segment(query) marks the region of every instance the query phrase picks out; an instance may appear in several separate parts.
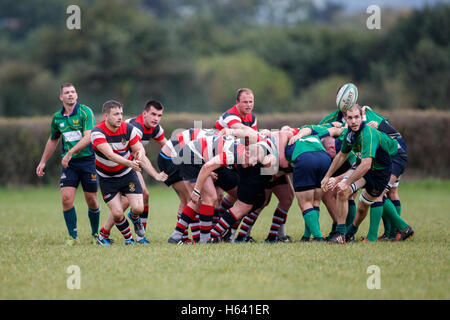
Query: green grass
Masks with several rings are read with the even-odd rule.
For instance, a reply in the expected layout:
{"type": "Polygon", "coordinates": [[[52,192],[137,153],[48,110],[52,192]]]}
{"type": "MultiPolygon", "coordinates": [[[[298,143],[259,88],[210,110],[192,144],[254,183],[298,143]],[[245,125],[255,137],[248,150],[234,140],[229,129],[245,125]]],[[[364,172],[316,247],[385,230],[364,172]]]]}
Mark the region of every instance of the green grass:
{"type": "MultiPolygon", "coordinates": [[[[76,203],[79,235],[82,242],[80,246],[70,247],[64,245],[67,233],[61,211],[60,194],[57,188],[0,189],[0,299],[450,299],[449,235],[450,181],[427,180],[419,182],[402,182],[400,190],[403,206],[402,215],[414,228],[416,233],[413,239],[400,243],[357,243],[341,246],[318,243],[298,243],[303,230],[303,222],[296,202],[290,209],[286,230],[297,242],[289,244],[263,244],[269,228],[273,211],[277,203],[276,199],[263,211],[253,229],[252,236],[259,242],[255,244],[225,244],[185,246],[168,245],[167,240],[175,225],[177,204],[177,197],[171,189],[164,187],[150,187],[151,212],[148,232],[152,245],[126,247],[119,232],[114,227],[112,234],[117,244],[109,248],[95,246],[91,243],[87,210],[81,191],[77,196],[76,203]],[[381,271],[381,290],[369,290],[366,285],[369,265],[378,265],[381,271]],[[69,290],[65,281],[70,275],[66,271],[70,265],[78,265],[81,271],[81,290],[69,290]]],[[[332,222],[322,206],[320,220],[323,233],[327,235],[332,222]]],[[[358,238],[367,234],[368,218],[357,233],[358,238]]],[[[107,212],[106,206],[100,198],[103,222],[107,212]]]]}

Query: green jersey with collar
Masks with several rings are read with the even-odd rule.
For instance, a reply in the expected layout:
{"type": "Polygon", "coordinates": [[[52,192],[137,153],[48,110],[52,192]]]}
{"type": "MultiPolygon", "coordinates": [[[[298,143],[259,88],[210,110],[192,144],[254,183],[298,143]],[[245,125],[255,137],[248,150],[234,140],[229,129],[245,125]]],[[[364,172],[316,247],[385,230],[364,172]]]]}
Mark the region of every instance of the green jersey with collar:
{"type": "Polygon", "coordinates": [[[364,122],[362,122],[359,132],[354,132],[349,129],[342,143],[341,152],[345,153],[349,153],[350,151],[354,151],[357,157],[361,159],[369,157],[373,159],[370,170],[381,170],[391,166],[391,157],[398,153],[398,143],[395,139],[391,139],[388,135],[369,126],[364,122]]]}
{"type": "MultiPolygon", "coordinates": [[[[56,140],[62,137],[62,150],[61,157],[65,156],[67,152],[81,140],[86,130],[92,130],[95,124],[95,118],[91,109],[84,105],[77,103],[72,113],[68,116],[64,115],[64,107],[55,113],[54,113],[51,124],[50,140],[56,140]]],[[[84,148],[77,154],[73,154],[72,158],[80,158],[89,156],[93,156],[93,151],[91,145],[84,148]]]]}

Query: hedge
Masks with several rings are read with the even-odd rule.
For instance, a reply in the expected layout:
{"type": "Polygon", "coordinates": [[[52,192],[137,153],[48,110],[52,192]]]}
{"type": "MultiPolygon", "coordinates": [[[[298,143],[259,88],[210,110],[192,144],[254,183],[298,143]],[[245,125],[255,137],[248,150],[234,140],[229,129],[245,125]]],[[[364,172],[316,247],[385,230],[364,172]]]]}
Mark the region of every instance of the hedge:
{"type": "MultiPolygon", "coordinates": [[[[3,142],[3,155],[0,159],[0,180],[1,186],[18,185],[25,185],[58,184],[60,167],[61,168],[59,152],[61,148],[60,143],[57,150],[58,154],[54,154],[46,165],[46,175],[42,178],[38,178],[35,172],[50,132],[50,126],[51,116],[35,118],[0,118],[0,137],[3,142]]],[[[450,178],[450,111],[427,111],[407,110],[409,111],[382,112],[389,120],[392,125],[402,134],[407,144],[409,160],[405,176],[436,177],[445,179],[450,178]]],[[[283,125],[297,127],[306,124],[316,123],[326,115],[325,113],[306,113],[302,114],[267,114],[258,116],[258,128],[278,129],[283,125]]],[[[178,113],[164,115],[161,123],[168,137],[176,130],[189,128],[194,126],[194,120],[205,128],[213,126],[219,114],[198,114],[178,113]]],[[[150,142],[147,152],[156,167],[156,159],[158,152],[156,145],[150,142]]],[[[102,115],[96,115],[97,122],[102,121],[102,115]]],[[[151,179],[147,177],[147,182],[152,183],[151,179]]]]}

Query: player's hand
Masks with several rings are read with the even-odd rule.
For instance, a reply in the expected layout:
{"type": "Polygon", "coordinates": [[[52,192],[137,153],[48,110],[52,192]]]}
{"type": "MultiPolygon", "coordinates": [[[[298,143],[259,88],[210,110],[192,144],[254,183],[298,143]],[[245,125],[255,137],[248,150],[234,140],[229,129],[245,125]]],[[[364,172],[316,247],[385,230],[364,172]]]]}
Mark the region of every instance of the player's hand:
{"type": "Polygon", "coordinates": [[[143,149],[139,149],[138,152],[137,150],[134,156],[136,160],[141,161],[142,161],[144,154],[145,154],[143,149]]]}
{"type": "Polygon", "coordinates": [[[62,159],[61,163],[64,168],[67,168],[69,164],[70,159],[71,161],[72,154],[69,152],[67,152],[65,156],[62,159]]]}
{"type": "Polygon", "coordinates": [[[38,177],[41,177],[45,175],[44,169],[45,167],[45,163],[41,163],[37,166],[36,171],[36,173],[38,177]]]}
{"type": "Polygon", "coordinates": [[[339,182],[336,186],[337,187],[335,187],[338,192],[342,192],[346,191],[349,187],[349,185],[344,181],[339,182]]]}
{"type": "Polygon", "coordinates": [[[332,190],[336,187],[337,181],[337,179],[333,177],[332,177],[328,179],[327,186],[327,190],[332,190]]]}
{"type": "Polygon", "coordinates": [[[294,144],[297,140],[301,139],[301,137],[298,133],[297,135],[295,135],[289,140],[288,145],[290,145],[294,144]]]}
{"type": "Polygon", "coordinates": [[[378,128],[378,122],[374,121],[369,121],[371,122],[367,123],[367,125],[372,127],[376,129],[378,128]]]}
{"type": "Polygon", "coordinates": [[[272,136],[272,132],[270,130],[266,129],[262,129],[260,132],[260,134],[266,137],[270,137],[272,136]]]}
{"type": "Polygon", "coordinates": [[[194,204],[198,204],[201,199],[201,196],[197,193],[194,191],[191,194],[191,199],[194,204]]]}
{"type": "Polygon", "coordinates": [[[321,189],[325,192],[329,191],[328,190],[328,182],[330,178],[326,177],[324,177],[321,182],[321,189]]]}
{"type": "Polygon", "coordinates": [[[218,177],[218,174],[214,172],[212,172],[210,173],[210,177],[211,177],[213,181],[217,181],[218,177]]]}
{"type": "Polygon", "coordinates": [[[342,127],[342,123],[337,121],[330,123],[334,126],[332,127],[341,128],[342,127]]]}
{"type": "Polygon", "coordinates": [[[163,171],[159,173],[155,176],[155,180],[162,182],[166,181],[168,177],[168,175],[163,171]]]}
{"type": "Polygon", "coordinates": [[[141,172],[141,169],[139,165],[139,161],[135,160],[134,160],[130,161],[130,163],[129,167],[130,167],[134,170],[138,172],[141,172]]]}

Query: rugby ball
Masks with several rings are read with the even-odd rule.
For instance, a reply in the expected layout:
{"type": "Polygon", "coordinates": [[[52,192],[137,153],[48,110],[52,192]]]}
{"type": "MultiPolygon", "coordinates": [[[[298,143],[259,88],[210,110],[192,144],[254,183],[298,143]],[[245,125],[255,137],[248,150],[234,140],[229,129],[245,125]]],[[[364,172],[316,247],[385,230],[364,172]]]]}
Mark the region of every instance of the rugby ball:
{"type": "Polygon", "coordinates": [[[348,83],[341,86],[341,87],[338,91],[336,98],[336,103],[338,108],[341,112],[345,112],[349,110],[357,101],[358,95],[358,91],[357,87],[353,84],[352,83],[348,83]]]}

